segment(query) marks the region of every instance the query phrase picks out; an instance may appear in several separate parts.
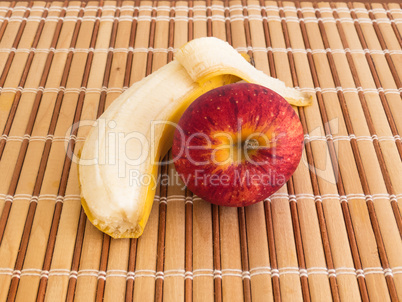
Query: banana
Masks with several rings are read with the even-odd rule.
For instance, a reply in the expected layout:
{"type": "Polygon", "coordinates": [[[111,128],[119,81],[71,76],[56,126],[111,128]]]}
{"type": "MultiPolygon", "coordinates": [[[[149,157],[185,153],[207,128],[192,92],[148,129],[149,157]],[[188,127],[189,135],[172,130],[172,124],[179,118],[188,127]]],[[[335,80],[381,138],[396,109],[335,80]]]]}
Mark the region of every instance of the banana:
{"type": "Polygon", "coordinates": [[[279,93],[292,104],[305,106],[311,103],[312,98],[294,89],[286,87],[284,83],[268,76],[252,67],[240,54],[227,43],[216,38],[200,38],[187,43],[177,51],[174,60],[142,80],[133,85],[113,102],[94,124],[89,133],[81,152],[79,166],[79,179],[81,190],[81,201],[88,218],[97,228],[115,238],[137,238],[142,234],[150,213],[154,197],[158,171],[158,161],[171,147],[174,129],[171,125],[176,124],[185,110],[197,97],[214,88],[242,80],[263,85],[279,93]]]}

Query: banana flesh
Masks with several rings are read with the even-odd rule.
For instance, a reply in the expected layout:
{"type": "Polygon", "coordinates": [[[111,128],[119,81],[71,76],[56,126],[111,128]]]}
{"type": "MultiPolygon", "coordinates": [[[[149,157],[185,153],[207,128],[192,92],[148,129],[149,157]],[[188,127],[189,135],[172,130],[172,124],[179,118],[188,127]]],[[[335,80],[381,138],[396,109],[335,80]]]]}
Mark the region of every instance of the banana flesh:
{"type": "Polygon", "coordinates": [[[312,101],[308,96],[294,89],[288,88],[280,81],[267,76],[253,67],[227,43],[215,38],[202,38],[191,41],[178,50],[174,60],[147,77],[133,85],[124,93],[116,99],[94,124],[85,142],[81,155],[79,166],[79,178],[81,189],[81,201],[88,218],[97,228],[115,238],[136,238],[142,235],[152,207],[155,191],[159,160],[170,148],[175,128],[162,122],[177,123],[185,110],[197,97],[212,89],[241,80],[263,85],[277,92],[294,105],[308,105],[312,101]]]}

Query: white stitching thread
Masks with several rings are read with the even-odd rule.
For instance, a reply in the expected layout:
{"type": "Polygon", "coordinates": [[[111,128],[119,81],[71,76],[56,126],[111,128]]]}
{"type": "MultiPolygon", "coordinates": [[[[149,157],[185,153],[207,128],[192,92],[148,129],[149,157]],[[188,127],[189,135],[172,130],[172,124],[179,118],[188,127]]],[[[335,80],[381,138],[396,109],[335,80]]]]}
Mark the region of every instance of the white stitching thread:
{"type": "MultiPolygon", "coordinates": [[[[285,198],[290,199],[290,195],[292,198],[296,198],[296,202],[301,199],[309,199],[317,201],[321,201],[329,199],[346,199],[345,201],[352,199],[360,199],[364,200],[367,198],[364,196],[369,196],[373,200],[384,199],[388,199],[392,201],[402,200],[402,194],[394,194],[390,195],[386,193],[382,193],[368,195],[360,194],[349,194],[345,195],[331,194],[313,195],[315,194],[304,193],[289,195],[287,193],[275,193],[268,199],[271,200],[285,198]]],[[[52,194],[42,194],[38,196],[33,196],[30,194],[16,194],[14,195],[0,194],[0,198],[11,201],[24,200],[34,202],[38,202],[38,200],[55,200],[56,202],[59,197],[59,202],[61,202],[61,198],[65,202],[71,200],[80,200],[80,195],[76,194],[67,194],[63,196],[52,194]]],[[[167,201],[174,200],[185,201],[188,197],[177,195],[167,196],[167,201]]],[[[199,196],[194,195],[193,200],[202,200],[199,196]]],[[[154,196],[155,200],[159,201],[160,197],[157,195],[154,196]]]]}
{"type": "Polygon", "coordinates": [[[218,270],[213,270],[213,275],[214,279],[217,278],[222,278],[222,271],[218,270]]]}
{"type": "MultiPolygon", "coordinates": [[[[129,6],[125,5],[118,7],[111,5],[106,5],[102,7],[94,6],[89,5],[85,7],[75,6],[62,7],[54,6],[50,7],[49,10],[59,11],[63,10],[80,11],[94,11],[98,10],[105,11],[133,11],[137,10],[144,11],[152,11],[152,10],[169,12],[170,11],[195,11],[218,10],[223,12],[227,10],[228,11],[241,10],[245,8],[249,10],[255,9],[259,10],[274,11],[307,12],[313,13],[317,12],[326,12],[331,13],[332,11],[343,12],[370,13],[368,12],[379,13],[399,13],[401,9],[390,9],[386,10],[383,8],[376,8],[368,10],[364,8],[354,8],[350,9],[346,7],[333,8],[327,7],[316,8],[308,7],[297,8],[293,6],[285,6],[281,7],[275,6],[263,6],[250,4],[245,6],[239,5],[233,5],[229,7],[215,4],[211,6],[196,5],[192,7],[182,6],[179,5],[174,7],[160,5],[155,7],[146,5],[136,6],[129,6]]],[[[17,6],[13,8],[6,6],[1,6],[0,11],[11,11],[42,10],[47,9],[39,6],[33,6],[31,9],[24,6],[17,6]]]]}
{"type": "Polygon", "coordinates": [[[270,201],[277,199],[287,199],[291,201],[290,199],[295,197],[289,197],[291,196],[295,196],[296,200],[305,199],[310,199],[316,201],[322,201],[330,199],[337,199],[341,202],[345,201],[346,202],[353,199],[370,200],[389,199],[390,201],[395,200],[402,199],[402,194],[394,195],[390,195],[386,193],[380,193],[368,195],[365,195],[361,193],[357,194],[349,194],[345,195],[333,194],[327,194],[315,195],[307,193],[296,194],[294,195],[289,195],[286,193],[276,193],[265,200],[270,201]]]}
{"type": "MultiPolygon", "coordinates": [[[[400,12],[395,9],[386,10],[380,9],[367,10],[358,8],[349,10],[348,8],[322,8],[318,9],[310,8],[306,8],[296,9],[295,7],[287,6],[283,7],[250,5],[246,6],[234,5],[227,7],[216,5],[206,7],[204,6],[195,6],[191,8],[183,6],[172,7],[166,6],[157,6],[159,7],[146,6],[135,7],[125,6],[120,7],[110,6],[99,7],[93,6],[88,6],[84,8],[77,6],[51,8],[50,10],[59,11],[65,10],[71,12],[88,11],[109,11],[113,12],[120,11],[154,11],[159,12],[182,11],[186,12],[191,10],[195,12],[199,11],[203,13],[208,10],[225,12],[223,11],[228,11],[232,12],[236,10],[241,10],[245,9],[250,10],[255,9],[260,10],[279,12],[280,10],[294,12],[314,12],[318,11],[323,13],[325,12],[332,13],[333,11],[342,12],[353,12],[369,14],[369,12],[378,13],[385,13],[400,12]]],[[[290,22],[297,22],[301,21],[308,22],[316,22],[320,21],[327,22],[334,22],[338,20],[345,22],[350,22],[371,23],[376,22],[380,24],[385,23],[389,24],[393,22],[400,23],[400,18],[395,18],[391,20],[387,18],[377,18],[373,20],[366,17],[361,17],[355,20],[350,17],[345,17],[337,19],[330,17],[317,18],[313,17],[303,18],[299,18],[292,16],[281,18],[290,22]]],[[[17,11],[19,10],[24,11],[29,10],[25,7],[15,8],[10,10],[17,11]]],[[[248,17],[246,16],[240,15],[230,16],[233,17],[241,17],[242,20],[248,17]]],[[[41,11],[46,10],[46,8],[39,7],[35,10],[41,11]]],[[[277,16],[267,16],[274,20],[278,20],[277,16]]],[[[250,14],[252,17],[261,18],[261,15],[254,15],[250,14]]],[[[11,8],[4,8],[3,11],[7,11],[11,8]]],[[[107,18],[114,17],[110,16],[104,16],[107,18]]],[[[165,16],[159,16],[163,18],[168,18],[165,16]]],[[[222,17],[221,15],[217,15],[217,17],[222,17]]],[[[130,16],[121,16],[124,17],[132,17],[130,16]]]]}
{"type": "Polygon", "coordinates": [[[329,135],[323,136],[315,136],[307,134],[304,134],[304,139],[306,142],[319,141],[325,141],[329,140],[338,141],[349,141],[353,139],[357,141],[372,141],[377,140],[381,142],[382,141],[395,141],[401,140],[400,136],[399,135],[391,136],[379,136],[375,135],[369,136],[357,136],[353,134],[351,134],[348,136],[344,136],[338,135],[334,136],[327,134],[329,135]]]}
{"type": "Polygon", "coordinates": [[[193,276],[194,278],[193,272],[189,271],[187,271],[186,273],[185,271],[184,278],[185,279],[189,279],[193,280],[193,276]]]}
{"type": "Polygon", "coordinates": [[[325,267],[310,267],[306,269],[295,267],[281,267],[277,269],[273,269],[268,266],[250,268],[250,271],[243,271],[240,269],[224,269],[220,270],[206,269],[196,269],[192,271],[186,271],[182,269],[168,270],[167,271],[143,270],[129,271],[116,269],[114,270],[100,271],[93,269],[88,269],[77,271],[65,269],[52,269],[48,271],[34,268],[24,269],[20,271],[9,268],[0,268],[0,275],[7,275],[18,278],[26,276],[34,276],[42,278],[57,277],[67,277],[71,278],[92,277],[105,280],[108,278],[125,278],[126,280],[144,277],[151,277],[155,279],[163,279],[173,277],[180,277],[186,279],[193,279],[199,277],[209,277],[213,278],[234,277],[245,279],[250,279],[255,276],[262,275],[271,275],[271,277],[287,275],[297,275],[300,277],[308,277],[311,275],[326,275],[330,277],[337,277],[343,275],[354,275],[357,277],[365,277],[371,274],[381,274],[387,276],[392,276],[396,274],[402,274],[402,267],[387,268],[377,267],[370,267],[362,269],[357,269],[350,267],[340,267],[333,269],[329,269],[325,267]]]}
{"type": "Polygon", "coordinates": [[[20,200],[24,200],[32,202],[37,202],[41,200],[53,200],[57,203],[58,202],[62,202],[72,200],[81,200],[80,195],[68,194],[64,196],[52,194],[42,194],[38,196],[33,196],[29,194],[15,194],[14,196],[10,195],[0,194],[0,198],[4,198],[6,202],[7,201],[11,202],[20,200]]]}
{"type": "Polygon", "coordinates": [[[133,272],[127,272],[127,275],[126,280],[130,280],[130,279],[134,280],[135,276],[135,273],[133,272]]]}
{"type": "MultiPolygon", "coordinates": [[[[395,18],[391,20],[387,18],[379,18],[372,20],[369,18],[362,18],[354,19],[350,17],[340,17],[342,18],[326,17],[319,18],[313,17],[308,17],[300,18],[296,16],[289,16],[281,17],[274,15],[265,16],[250,14],[248,16],[241,14],[233,14],[229,17],[214,14],[211,16],[199,15],[195,14],[193,17],[181,16],[174,18],[167,16],[160,15],[155,17],[151,16],[137,16],[123,15],[119,17],[109,16],[103,16],[99,17],[93,16],[86,16],[82,17],[74,16],[68,16],[62,17],[50,16],[45,19],[41,17],[35,16],[28,17],[28,21],[37,21],[44,20],[45,22],[52,21],[76,22],[77,20],[84,22],[89,21],[94,22],[98,20],[112,22],[116,20],[120,22],[125,21],[135,21],[140,22],[144,21],[148,22],[157,21],[164,21],[168,22],[173,19],[176,21],[188,21],[190,20],[194,22],[201,21],[205,22],[209,20],[225,22],[228,21],[232,22],[250,20],[262,21],[263,20],[279,22],[283,21],[298,23],[302,22],[307,23],[319,23],[317,22],[330,23],[340,22],[347,23],[376,23],[380,24],[384,23],[388,24],[393,23],[397,24],[402,23],[402,18],[395,18]]],[[[19,16],[14,16],[10,17],[0,17],[0,21],[6,20],[16,22],[22,22],[22,20],[27,20],[27,18],[19,16]]],[[[139,9],[139,11],[149,11],[153,9],[147,9],[144,7],[139,9]]],[[[69,12],[78,11],[80,10],[68,9],[69,12]]],[[[162,11],[161,8],[156,8],[156,11],[162,11]]],[[[205,12],[205,8],[201,11],[205,12]]],[[[233,8],[228,9],[233,11],[233,8]]],[[[133,11],[131,9],[126,11],[133,11]]]]}
{"type": "Polygon", "coordinates": [[[382,93],[387,94],[395,94],[399,95],[401,93],[401,89],[385,89],[381,87],[377,88],[365,88],[359,87],[353,88],[355,87],[346,88],[348,87],[342,88],[344,87],[328,88],[322,88],[318,87],[312,88],[306,88],[294,87],[297,89],[303,92],[314,93],[318,92],[323,93],[336,93],[340,91],[344,92],[345,93],[356,93],[363,92],[364,94],[369,93],[374,93],[378,94],[382,93]]]}
{"type": "MultiPolygon", "coordinates": [[[[123,93],[128,87],[119,88],[121,87],[106,87],[104,86],[100,88],[88,88],[84,87],[78,88],[67,88],[63,87],[55,88],[45,88],[41,86],[37,88],[25,88],[20,86],[18,87],[6,87],[0,88],[0,92],[6,92],[15,93],[19,92],[24,93],[38,93],[39,91],[43,93],[57,93],[61,92],[68,93],[79,93],[83,92],[88,93],[100,93],[104,92],[109,93],[123,93]]],[[[321,87],[310,88],[304,87],[302,88],[298,87],[294,87],[298,90],[303,92],[314,93],[318,92],[323,93],[335,93],[339,92],[348,93],[356,93],[363,92],[364,94],[369,93],[375,93],[377,94],[384,93],[385,95],[390,94],[395,94],[399,95],[402,91],[402,89],[385,89],[381,87],[377,88],[373,88],[351,87],[319,88],[321,87]]],[[[166,52],[164,50],[159,52],[166,52]]]]}
{"type": "Polygon", "coordinates": [[[82,141],[80,142],[85,141],[86,137],[76,137],[75,135],[65,136],[67,137],[49,135],[45,136],[30,136],[27,134],[23,135],[25,136],[11,136],[3,135],[0,137],[0,141],[4,140],[8,142],[13,141],[23,142],[21,141],[28,140],[29,142],[36,141],[41,141],[45,142],[49,140],[53,142],[68,142],[72,140],[76,141],[77,142],[82,141]]]}
{"type": "MultiPolygon", "coordinates": [[[[110,52],[117,53],[127,53],[131,52],[136,53],[145,53],[149,52],[162,53],[176,52],[177,49],[171,47],[167,48],[154,48],[150,47],[146,48],[135,48],[131,47],[125,48],[111,48],[90,48],[86,49],[78,48],[60,48],[56,49],[52,48],[47,49],[39,48],[1,48],[0,52],[7,53],[13,52],[20,53],[28,53],[32,52],[39,53],[47,53],[51,52],[58,53],[66,53],[70,52],[77,53],[106,53],[110,52]]],[[[382,50],[362,49],[352,49],[347,48],[343,49],[332,49],[328,48],[324,49],[297,49],[291,48],[255,47],[249,46],[247,47],[237,47],[236,50],[242,52],[252,51],[253,52],[275,52],[286,53],[290,52],[307,54],[309,51],[313,54],[324,54],[328,53],[337,54],[344,54],[348,52],[354,54],[366,54],[364,53],[383,55],[387,54],[396,55],[402,55],[402,50],[390,50],[386,49],[382,50]]]]}
{"type": "Polygon", "coordinates": [[[14,197],[11,195],[6,195],[5,198],[5,202],[13,202],[14,197]]]}

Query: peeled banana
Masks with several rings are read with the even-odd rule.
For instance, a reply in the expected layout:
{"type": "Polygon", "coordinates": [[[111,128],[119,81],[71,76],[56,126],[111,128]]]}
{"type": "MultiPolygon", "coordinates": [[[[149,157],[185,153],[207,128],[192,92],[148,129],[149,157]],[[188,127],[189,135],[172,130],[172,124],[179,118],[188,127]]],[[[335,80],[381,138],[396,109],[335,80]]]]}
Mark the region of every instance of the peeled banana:
{"type": "Polygon", "coordinates": [[[86,140],[81,153],[79,165],[79,180],[81,188],[81,201],[88,218],[97,228],[115,238],[137,238],[142,234],[150,213],[154,197],[158,170],[158,161],[170,148],[174,130],[173,124],[177,123],[183,112],[197,97],[214,88],[242,80],[263,85],[277,92],[294,105],[303,106],[311,104],[311,97],[294,89],[286,87],[284,83],[268,76],[253,67],[234,49],[226,42],[211,37],[197,39],[187,43],[176,52],[174,60],[142,80],[134,84],[114,101],[95,123],[86,140]]]}

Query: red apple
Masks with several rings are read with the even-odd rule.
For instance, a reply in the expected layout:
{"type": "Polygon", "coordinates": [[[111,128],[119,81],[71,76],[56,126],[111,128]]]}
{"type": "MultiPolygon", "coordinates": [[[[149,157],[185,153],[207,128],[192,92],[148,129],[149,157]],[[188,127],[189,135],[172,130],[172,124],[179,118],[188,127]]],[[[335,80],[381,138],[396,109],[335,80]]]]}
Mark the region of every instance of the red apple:
{"type": "Polygon", "coordinates": [[[179,122],[175,133],[172,151],[176,169],[184,182],[191,191],[205,200],[215,204],[227,206],[245,206],[264,200],[285,184],[297,167],[301,157],[303,145],[303,130],[298,117],[291,106],[283,97],[271,90],[260,85],[245,83],[237,83],[220,87],[203,94],[192,103],[184,113],[179,122]]]}

